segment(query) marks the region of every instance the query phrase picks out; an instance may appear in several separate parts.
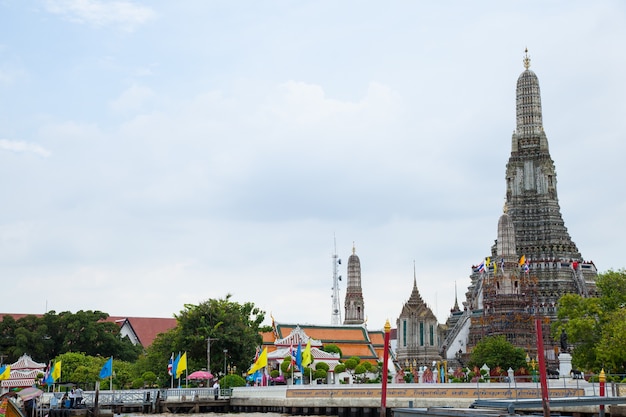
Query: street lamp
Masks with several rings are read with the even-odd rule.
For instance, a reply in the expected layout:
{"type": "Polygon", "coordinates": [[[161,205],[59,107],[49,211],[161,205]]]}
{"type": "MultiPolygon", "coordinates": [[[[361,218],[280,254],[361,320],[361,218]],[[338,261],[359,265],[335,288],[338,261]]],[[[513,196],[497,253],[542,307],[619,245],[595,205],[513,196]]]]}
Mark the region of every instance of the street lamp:
{"type": "Polygon", "coordinates": [[[226,375],[227,371],[227,367],[226,362],[227,364],[227,359],[228,349],[224,349],[223,351],[224,355],[224,375],[226,375]]]}
{"type": "Polygon", "coordinates": [[[220,339],[216,338],[211,338],[210,335],[207,339],[207,370],[210,374],[211,370],[210,359],[210,355],[211,341],[215,341],[220,339]]]}

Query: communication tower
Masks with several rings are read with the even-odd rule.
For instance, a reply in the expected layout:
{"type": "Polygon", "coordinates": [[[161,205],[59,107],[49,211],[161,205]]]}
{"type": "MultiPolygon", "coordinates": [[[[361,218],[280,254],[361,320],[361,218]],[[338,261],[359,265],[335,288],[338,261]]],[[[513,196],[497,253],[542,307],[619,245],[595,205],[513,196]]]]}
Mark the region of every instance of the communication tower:
{"type": "Polygon", "coordinates": [[[341,281],[341,277],[338,272],[339,265],[341,265],[341,260],[338,256],[336,246],[336,238],[334,238],[334,252],[332,256],[333,270],[333,283],[332,292],[332,304],[331,325],[340,325],[342,321],[341,320],[341,313],[339,293],[339,281],[341,281]]]}

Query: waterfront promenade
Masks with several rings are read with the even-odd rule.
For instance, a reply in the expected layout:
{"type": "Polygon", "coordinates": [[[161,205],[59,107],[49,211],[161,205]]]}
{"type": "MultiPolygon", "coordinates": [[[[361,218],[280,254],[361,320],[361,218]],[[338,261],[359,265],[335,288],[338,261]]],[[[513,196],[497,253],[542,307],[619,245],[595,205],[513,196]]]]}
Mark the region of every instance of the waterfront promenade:
{"type": "MultiPolygon", "coordinates": [[[[100,410],[110,410],[115,414],[136,413],[154,413],[269,412],[299,415],[318,415],[359,416],[378,415],[380,406],[382,385],[377,384],[342,385],[290,385],[259,387],[239,387],[232,390],[222,390],[217,401],[211,388],[155,389],[120,391],[100,391],[98,402],[100,410]]],[[[387,389],[387,408],[389,412],[395,408],[419,408],[442,407],[468,408],[477,400],[507,400],[536,399],[541,397],[539,383],[492,383],[470,384],[447,383],[443,384],[390,384],[387,389]]],[[[595,397],[599,396],[599,385],[582,380],[562,379],[549,381],[550,398],[575,398],[595,397]]],[[[598,407],[593,405],[554,406],[552,410],[563,415],[598,415],[598,407]]],[[[607,397],[619,397],[626,395],[626,384],[608,384],[606,392],[607,397]]],[[[93,407],[95,396],[93,392],[87,392],[84,397],[87,408],[93,407]]],[[[50,394],[45,394],[43,401],[43,408],[48,398],[50,394]]],[[[610,414],[611,408],[616,406],[611,405],[606,407],[610,414]]]]}
{"type": "MultiPolygon", "coordinates": [[[[360,385],[318,385],[263,387],[244,387],[233,390],[230,405],[232,409],[239,411],[256,411],[274,407],[282,407],[283,412],[290,414],[315,414],[360,415],[357,410],[368,410],[371,415],[375,416],[380,405],[382,388],[380,384],[364,384],[360,385]]],[[[400,408],[421,408],[440,407],[469,408],[476,400],[485,399],[516,400],[520,399],[541,398],[539,383],[519,383],[514,385],[506,383],[492,383],[470,384],[389,384],[387,390],[387,409],[400,408]]],[[[580,380],[562,379],[550,381],[549,389],[551,398],[570,398],[599,396],[599,385],[580,380]]],[[[556,407],[555,410],[564,414],[597,414],[598,408],[593,406],[577,407],[556,407]]]]}

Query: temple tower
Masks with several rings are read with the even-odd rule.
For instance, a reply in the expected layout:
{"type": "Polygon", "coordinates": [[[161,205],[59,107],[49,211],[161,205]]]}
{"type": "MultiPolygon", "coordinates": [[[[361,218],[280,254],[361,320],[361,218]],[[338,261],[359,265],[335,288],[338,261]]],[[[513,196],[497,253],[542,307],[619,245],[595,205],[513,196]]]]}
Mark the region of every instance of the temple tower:
{"type": "Polygon", "coordinates": [[[538,317],[542,318],[545,354],[550,364],[555,364],[559,343],[550,338],[550,322],[555,318],[559,298],[568,293],[590,296],[596,295],[595,281],[597,273],[594,263],[584,260],[564,225],[557,196],[557,183],[555,166],[549,152],[547,136],[544,130],[539,82],[535,73],[530,70],[530,58],[527,50],[523,60],[524,70],[518,78],[516,92],[516,128],[512,134],[511,153],[506,168],[506,199],[505,212],[499,219],[497,239],[484,263],[473,268],[463,313],[454,312],[444,343],[447,358],[453,357],[455,352],[468,353],[483,336],[504,334],[510,342],[532,354],[535,350],[534,330],[527,323],[538,317]]]}
{"type": "Polygon", "coordinates": [[[538,78],[534,72],[530,70],[530,58],[527,51],[523,61],[525,69],[517,80],[516,101],[516,128],[513,133],[511,154],[506,167],[506,198],[509,215],[514,225],[517,254],[526,258],[528,272],[539,279],[539,293],[536,302],[540,312],[555,316],[554,307],[558,298],[567,293],[576,293],[586,297],[595,294],[595,280],[597,273],[595,266],[590,262],[585,261],[570,236],[562,218],[557,195],[557,183],[555,167],[548,148],[548,142],[543,126],[541,100],[538,78]]]}
{"type": "Polygon", "coordinates": [[[439,353],[440,339],[440,333],[437,318],[423,300],[418,290],[416,281],[415,264],[414,271],[413,289],[408,300],[404,305],[397,321],[397,359],[399,364],[407,369],[417,369],[424,366],[431,366],[432,362],[438,362],[442,359],[439,353]]]}
{"type": "Polygon", "coordinates": [[[360,259],[355,253],[355,248],[353,244],[352,255],[348,258],[347,273],[347,285],[345,303],[344,302],[345,309],[344,324],[361,324],[365,322],[364,315],[364,303],[361,284],[361,272],[360,259]]]}

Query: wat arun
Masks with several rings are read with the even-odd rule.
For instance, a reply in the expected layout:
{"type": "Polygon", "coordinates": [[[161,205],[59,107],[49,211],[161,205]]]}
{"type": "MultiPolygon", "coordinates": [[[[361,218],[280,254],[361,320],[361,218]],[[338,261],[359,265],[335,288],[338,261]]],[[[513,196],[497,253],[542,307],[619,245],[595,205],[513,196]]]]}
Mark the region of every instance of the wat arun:
{"type": "Polygon", "coordinates": [[[516,92],[516,127],[512,135],[510,156],[506,168],[506,202],[497,226],[497,239],[482,263],[472,267],[471,282],[465,295],[466,299],[461,309],[456,302],[448,320],[446,336],[441,348],[446,358],[462,362],[482,338],[493,335],[504,335],[513,345],[525,349],[531,358],[537,357],[536,344],[535,319],[541,318],[547,364],[557,367],[560,343],[551,337],[550,324],[556,317],[559,297],[571,292],[586,297],[597,295],[595,283],[597,272],[594,263],[584,259],[569,234],[562,217],[557,195],[557,177],[554,163],[549,152],[548,140],[543,125],[541,99],[538,77],[530,68],[530,58],[527,50],[523,60],[524,70],[518,78],[516,92]]]}

